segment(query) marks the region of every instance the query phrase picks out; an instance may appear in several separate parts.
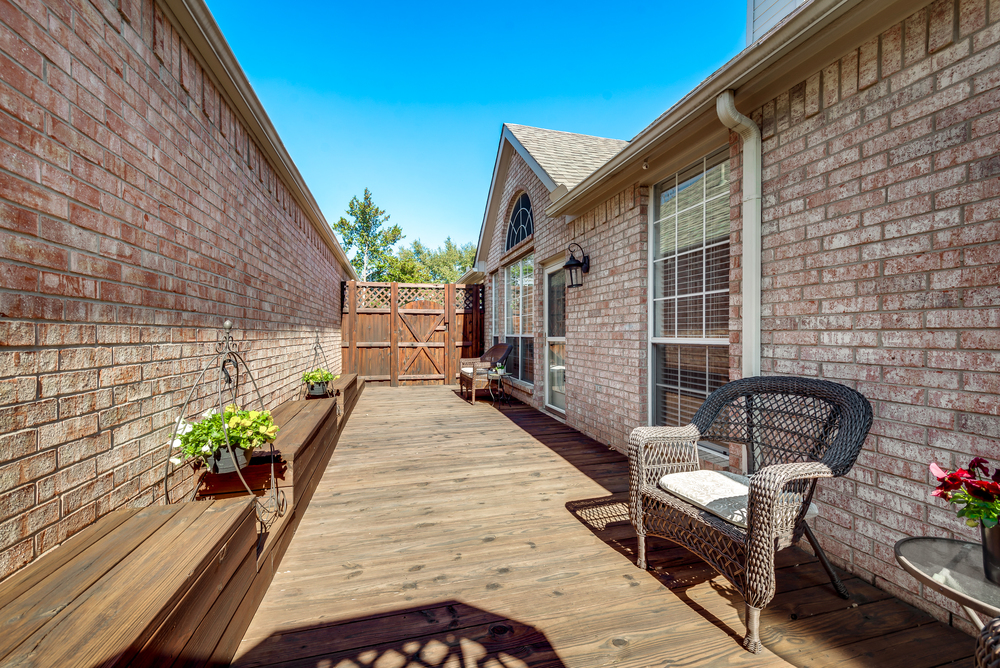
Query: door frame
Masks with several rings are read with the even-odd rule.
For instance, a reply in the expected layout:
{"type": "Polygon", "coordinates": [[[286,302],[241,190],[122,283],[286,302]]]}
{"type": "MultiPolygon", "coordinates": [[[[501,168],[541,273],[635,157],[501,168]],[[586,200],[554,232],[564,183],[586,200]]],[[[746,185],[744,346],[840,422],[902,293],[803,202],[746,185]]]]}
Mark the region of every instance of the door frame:
{"type": "MultiPolygon", "coordinates": [[[[562,343],[565,351],[566,337],[549,337],[549,297],[548,284],[549,276],[558,271],[566,271],[563,267],[564,262],[561,258],[558,262],[544,267],[543,292],[543,306],[544,364],[544,377],[543,404],[548,409],[564,415],[567,409],[554,406],[549,402],[550,398],[551,385],[549,373],[550,367],[549,357],[550,353],[549,343],[562,343]]],[[[564,310],[564,319],[566,314],[564,310]]]]}

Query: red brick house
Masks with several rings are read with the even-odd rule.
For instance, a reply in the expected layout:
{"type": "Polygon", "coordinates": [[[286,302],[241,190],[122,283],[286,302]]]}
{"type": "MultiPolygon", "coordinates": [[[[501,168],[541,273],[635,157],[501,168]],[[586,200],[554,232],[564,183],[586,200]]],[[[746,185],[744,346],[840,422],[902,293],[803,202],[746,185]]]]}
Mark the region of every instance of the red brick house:
{"type": "MultiPolygon", "coordinates": [[[[816,529],[826,550],[839,564],[945,620],[967,626],[957,605],[922,587],[897,566],[891,548],[907,535],[979,537],[931,496],[927,464],[963,465],[971,455],[1000,459],[1000,20],[1000,3],[990,0],[937,0],[931,3],[814,0],[803,4],[627,143],[515,126],[504,126],[473,273],[487,284],[487,340],[515,340],[519,353],[516,395],[620,451],[635,425],[685,423],[709,391],[728,380],[758,373],[821,377],[854,386],[871,400],[877,418],[863,453],[848,478],[819,485],[816,529]],[[573,242],[590,258],[581,287],[565,289],[556,277],[573,242]]],[[[705,461],[739,470],[743,453],[705,450],[705,461]]]]}

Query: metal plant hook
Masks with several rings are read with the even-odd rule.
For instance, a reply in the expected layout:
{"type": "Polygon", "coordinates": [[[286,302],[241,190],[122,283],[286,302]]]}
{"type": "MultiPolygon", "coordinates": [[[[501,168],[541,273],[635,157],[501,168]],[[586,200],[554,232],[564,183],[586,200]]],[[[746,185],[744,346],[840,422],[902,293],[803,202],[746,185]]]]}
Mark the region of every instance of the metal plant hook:
{"type": "MultiPolygon", "coordinates": [[[[226,320],[223,325],[224,334],[215,346],[216,354],[205,366],[192,386],[182,407],[167,446],[167,459],[164,471],[164,491],[166,502],[170,504],[170,476],[174,468],[169,452],[178,437],[180,426],[197,389],[202,385],[209,369],[216,368],[218,372],[217,381],[218,414],[225,416],[226,405],[238,405],[241,372],[249,379],[256,397],[259,410],[265,411],[263,399],[255,380],[245,360],[240,353],[232,335],[233,322],[226,320]]],[[[264,501],[255,495],[238,466],[236,472],[246,491],[254,500],[261,533],[265,532],[276,518],[284,515],[287,505],[285,493],[277,487],[274,469],[275,452],[272,441],[270,448],[270,492],[264,501]]],[[[231,458],[236,460],[230,440],[228,426],[224,418],[221,424],[226,448],[231,458]]],[[[195,481],[189,500],[194,500],[206,469],[195,481]]]]}
{"type": "MultiPolygon", "coordinates": [[[[320,358],[322,356],[323,368],[329,371],[329,365],[323,349],[321,345],[319,332],[317,330],[316,335],[316,339],[313,347],[314,355],[310,369],[316,369],[320,358]]],[[[330,395],[329,384],[327,387],[327,395],[330,395]]]]}

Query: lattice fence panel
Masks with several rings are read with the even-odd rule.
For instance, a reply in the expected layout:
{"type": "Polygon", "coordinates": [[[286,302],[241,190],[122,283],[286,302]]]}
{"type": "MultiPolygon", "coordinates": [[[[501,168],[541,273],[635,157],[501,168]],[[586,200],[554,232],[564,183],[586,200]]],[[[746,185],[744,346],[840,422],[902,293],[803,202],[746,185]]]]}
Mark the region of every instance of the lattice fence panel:
{"type": "Polygon", "coordinates": [[[456,287],[456,301],[455,308],[459,309],[474,310],[482,308],[482,291],[477,287],[456,287]]]}
{"type": "Polygon", "coordinates": [[[391,287],[387,285],[385,286],[373,286],[359,285],[357,288],[357,296],[358,308],[387,308],[391,306],[391,287]]]}
{"type": "Polygon", "coordinates": [[[423,287],[419,288],[413,287],[398,287],[398,305],[404,305],[419,301],[433,302],[444,305],[445,299],[445,288],[431,288],[423,287]]]}

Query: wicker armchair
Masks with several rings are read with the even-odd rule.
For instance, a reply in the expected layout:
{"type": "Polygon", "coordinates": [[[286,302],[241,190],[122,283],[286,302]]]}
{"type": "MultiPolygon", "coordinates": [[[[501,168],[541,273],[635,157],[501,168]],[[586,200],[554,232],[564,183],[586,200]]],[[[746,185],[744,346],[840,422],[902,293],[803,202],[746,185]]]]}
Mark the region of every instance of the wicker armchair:
{"type": "Polygon", "coordinates": [[[463,394],[468,389],[471,394],[471,401],[474,405],[477,390],[487,388],[489,381],[487,374],[489,370],[505,362],[512,350],[512,345],[508,343],[501,343],[492,347],[479,358],[460,358],[460,387],[463,394]]]}
{"type": "Polygon", "coordinates": [[[978,637],[974,657],[974,668],[1000,668],[1000,618],[994,618],[985,624],[978,637]]]}
{"type": "MultiPolygon", "coordinates": [[[[693,418],[693,423],[684,427],[640,427],[631,432],[629,448],[630,484],[630,515],[639,539],[637,566],[646,569],[645,535],[657,535],[692,550],[731,582],[744,598],[746,609],[746,635],[743,646],[754,653],[760,653],[759,614],[775,595],[774,554],[806,534],[841,597],[848,596],[805,521],[818,478],[843,476],[852,468],[872,424],[872,409],[867,399],[854,390],[833,382],[789,377],[753,377],[731,382],[712,393],[693,418]],[[743,503],[743,521],[717,516],[718,506],[703,505],[704,501],[686,501],[660,487],[713,473],[698,471],[697,443],[700,439],[746,446],[749,480],[742,497],[726,495],[723,504],[743,503]]],[[[720,479],[728,485],[736,476],[725,472],[720,479]]]]}

